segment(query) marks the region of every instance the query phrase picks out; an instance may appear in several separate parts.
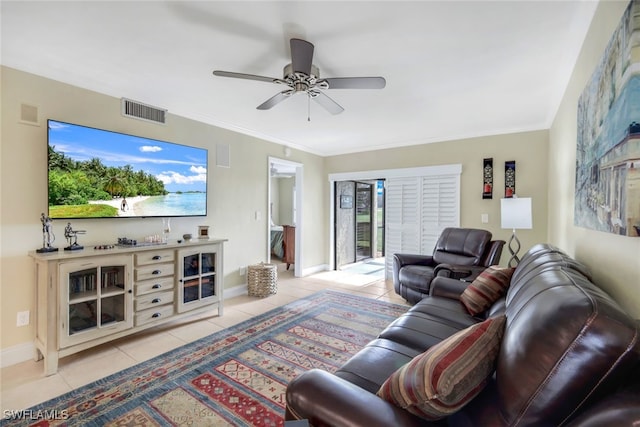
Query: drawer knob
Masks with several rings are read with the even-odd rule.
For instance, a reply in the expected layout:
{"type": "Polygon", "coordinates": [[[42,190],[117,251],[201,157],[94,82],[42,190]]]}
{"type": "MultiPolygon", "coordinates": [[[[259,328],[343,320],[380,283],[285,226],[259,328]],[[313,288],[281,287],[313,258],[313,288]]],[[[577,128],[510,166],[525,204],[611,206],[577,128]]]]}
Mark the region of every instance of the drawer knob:
{"type": "Polygon", "coordinates": [[[157,256],[153,256],[152,259],[153,260],[160,260],[162,257],[159,255],[155,255],[157,256]]]}
{"type": "Polygon", "coordinates": [[[152,289],[159,289],[163,286],[161,284],[157,283],[158,284],[154,284],[152,287],[152,289]]]}
{"type": "Polygon", "coordinates": [[[157,318],[161,316],[161,313],[157,313],[159,312],[155,313],[150,317],[154,318],[157,318]]]}
{"type": "Polygon", "coordinates": [[[154,275],[156,275],[161,274],[161,270],[155,270],[151,273],[154,275]]]}
{"type": "Polygon", "coordinates": [[[160,298],[156,298],[151,301],[151,302],[155,304],[156,303],[162,302],[161,301],[161,299],[160,298]]]}

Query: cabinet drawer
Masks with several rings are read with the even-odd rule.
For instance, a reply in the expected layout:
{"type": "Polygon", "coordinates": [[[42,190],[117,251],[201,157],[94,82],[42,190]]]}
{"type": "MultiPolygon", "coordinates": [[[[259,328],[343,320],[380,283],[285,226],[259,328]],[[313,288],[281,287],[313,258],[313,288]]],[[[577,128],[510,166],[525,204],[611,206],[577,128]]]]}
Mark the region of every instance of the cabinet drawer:
{"type": "Polygon", "coordinates": [[[163,264],[151,265],[140,267],[135,268],[135,281],[152,279],[154,278],[168,276],[173,276],[175,268],[175,265],[172,263],[167,263],[163,264]]]}
{"type": "Polygon", "coordinates": [[[169,303],[173,303],[174,297],[174,291],[169,291],[167,292],[159,292],[151,294],[146,295],[141,297],[137,297],[134,302],[134,308],[136,312],[158,306],[161,306],[169,303]]]}
{"type": "Polygon", "coordinates": [[[156,251],[147,251],[135,254],[135,266],[162,263],[170,261],[174,261],[174,251],[170,250],[160,250],[156,251]]]}
{"type": "Polygon", "coordinates": [[[164,319],[170,318],[173,314],[174,310],[174,305],[165,305],[163,306],[157,307],[142,311],[135,314],[134,318],[134,322],[135,326],[139,326],[164,319]]]}
{"type": "Polygon", "coordinates": [[[170,276],[168,277],[161,277],[155,280],[150,280],[139,282],[135,284],[135,295],[137,296],[146,294],[154,292],[158,292],[163,291],[172,290],[174,286],[174,277],[170,276]]]}

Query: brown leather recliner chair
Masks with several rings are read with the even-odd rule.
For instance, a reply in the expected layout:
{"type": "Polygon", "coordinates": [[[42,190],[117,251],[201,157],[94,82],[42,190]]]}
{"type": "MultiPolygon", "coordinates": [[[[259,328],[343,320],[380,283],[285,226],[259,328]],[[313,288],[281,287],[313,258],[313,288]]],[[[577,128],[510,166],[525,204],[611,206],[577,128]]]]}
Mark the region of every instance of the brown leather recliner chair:
{"type": "Polygon", "coordinates": [[[466,228],[445,228],[437,242],[432,255],[400,254],[393,254],[393,277],[395,292],[411,303],[416,303],[429,294],[431,281],[437,276],[441,276],[471,281],[487,267],[498,263],[500,258],[505,241],[501,240],[491,240],[493,234],[486,230],[466,228]]]}

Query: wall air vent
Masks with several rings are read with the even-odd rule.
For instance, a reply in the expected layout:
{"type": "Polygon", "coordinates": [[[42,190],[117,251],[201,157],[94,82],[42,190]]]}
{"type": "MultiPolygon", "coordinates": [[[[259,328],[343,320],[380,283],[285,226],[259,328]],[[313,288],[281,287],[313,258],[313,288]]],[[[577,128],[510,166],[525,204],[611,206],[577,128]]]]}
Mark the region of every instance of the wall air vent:
{"type": "Polygon", "coordinates": [[[167,110],[158,108],[135,101],[124,98],[122,98],[121,105],[122,115],[124,116],[157,123],[166,124],[166,116],[167,110]]]}

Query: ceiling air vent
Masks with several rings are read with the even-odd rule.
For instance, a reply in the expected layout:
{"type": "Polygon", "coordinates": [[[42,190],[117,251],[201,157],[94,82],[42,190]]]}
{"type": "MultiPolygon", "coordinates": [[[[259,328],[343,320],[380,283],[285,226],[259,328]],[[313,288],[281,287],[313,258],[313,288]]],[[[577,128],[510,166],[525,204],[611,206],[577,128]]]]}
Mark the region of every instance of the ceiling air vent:
{"type": "Polygon", "coordinates": [[[129,117],[157,123],[166,124],[166,116],[167,110],[158,108],[135,101],[124,98],[122,98],[121,109],[122,107],[122,116],[129,117]]]}

